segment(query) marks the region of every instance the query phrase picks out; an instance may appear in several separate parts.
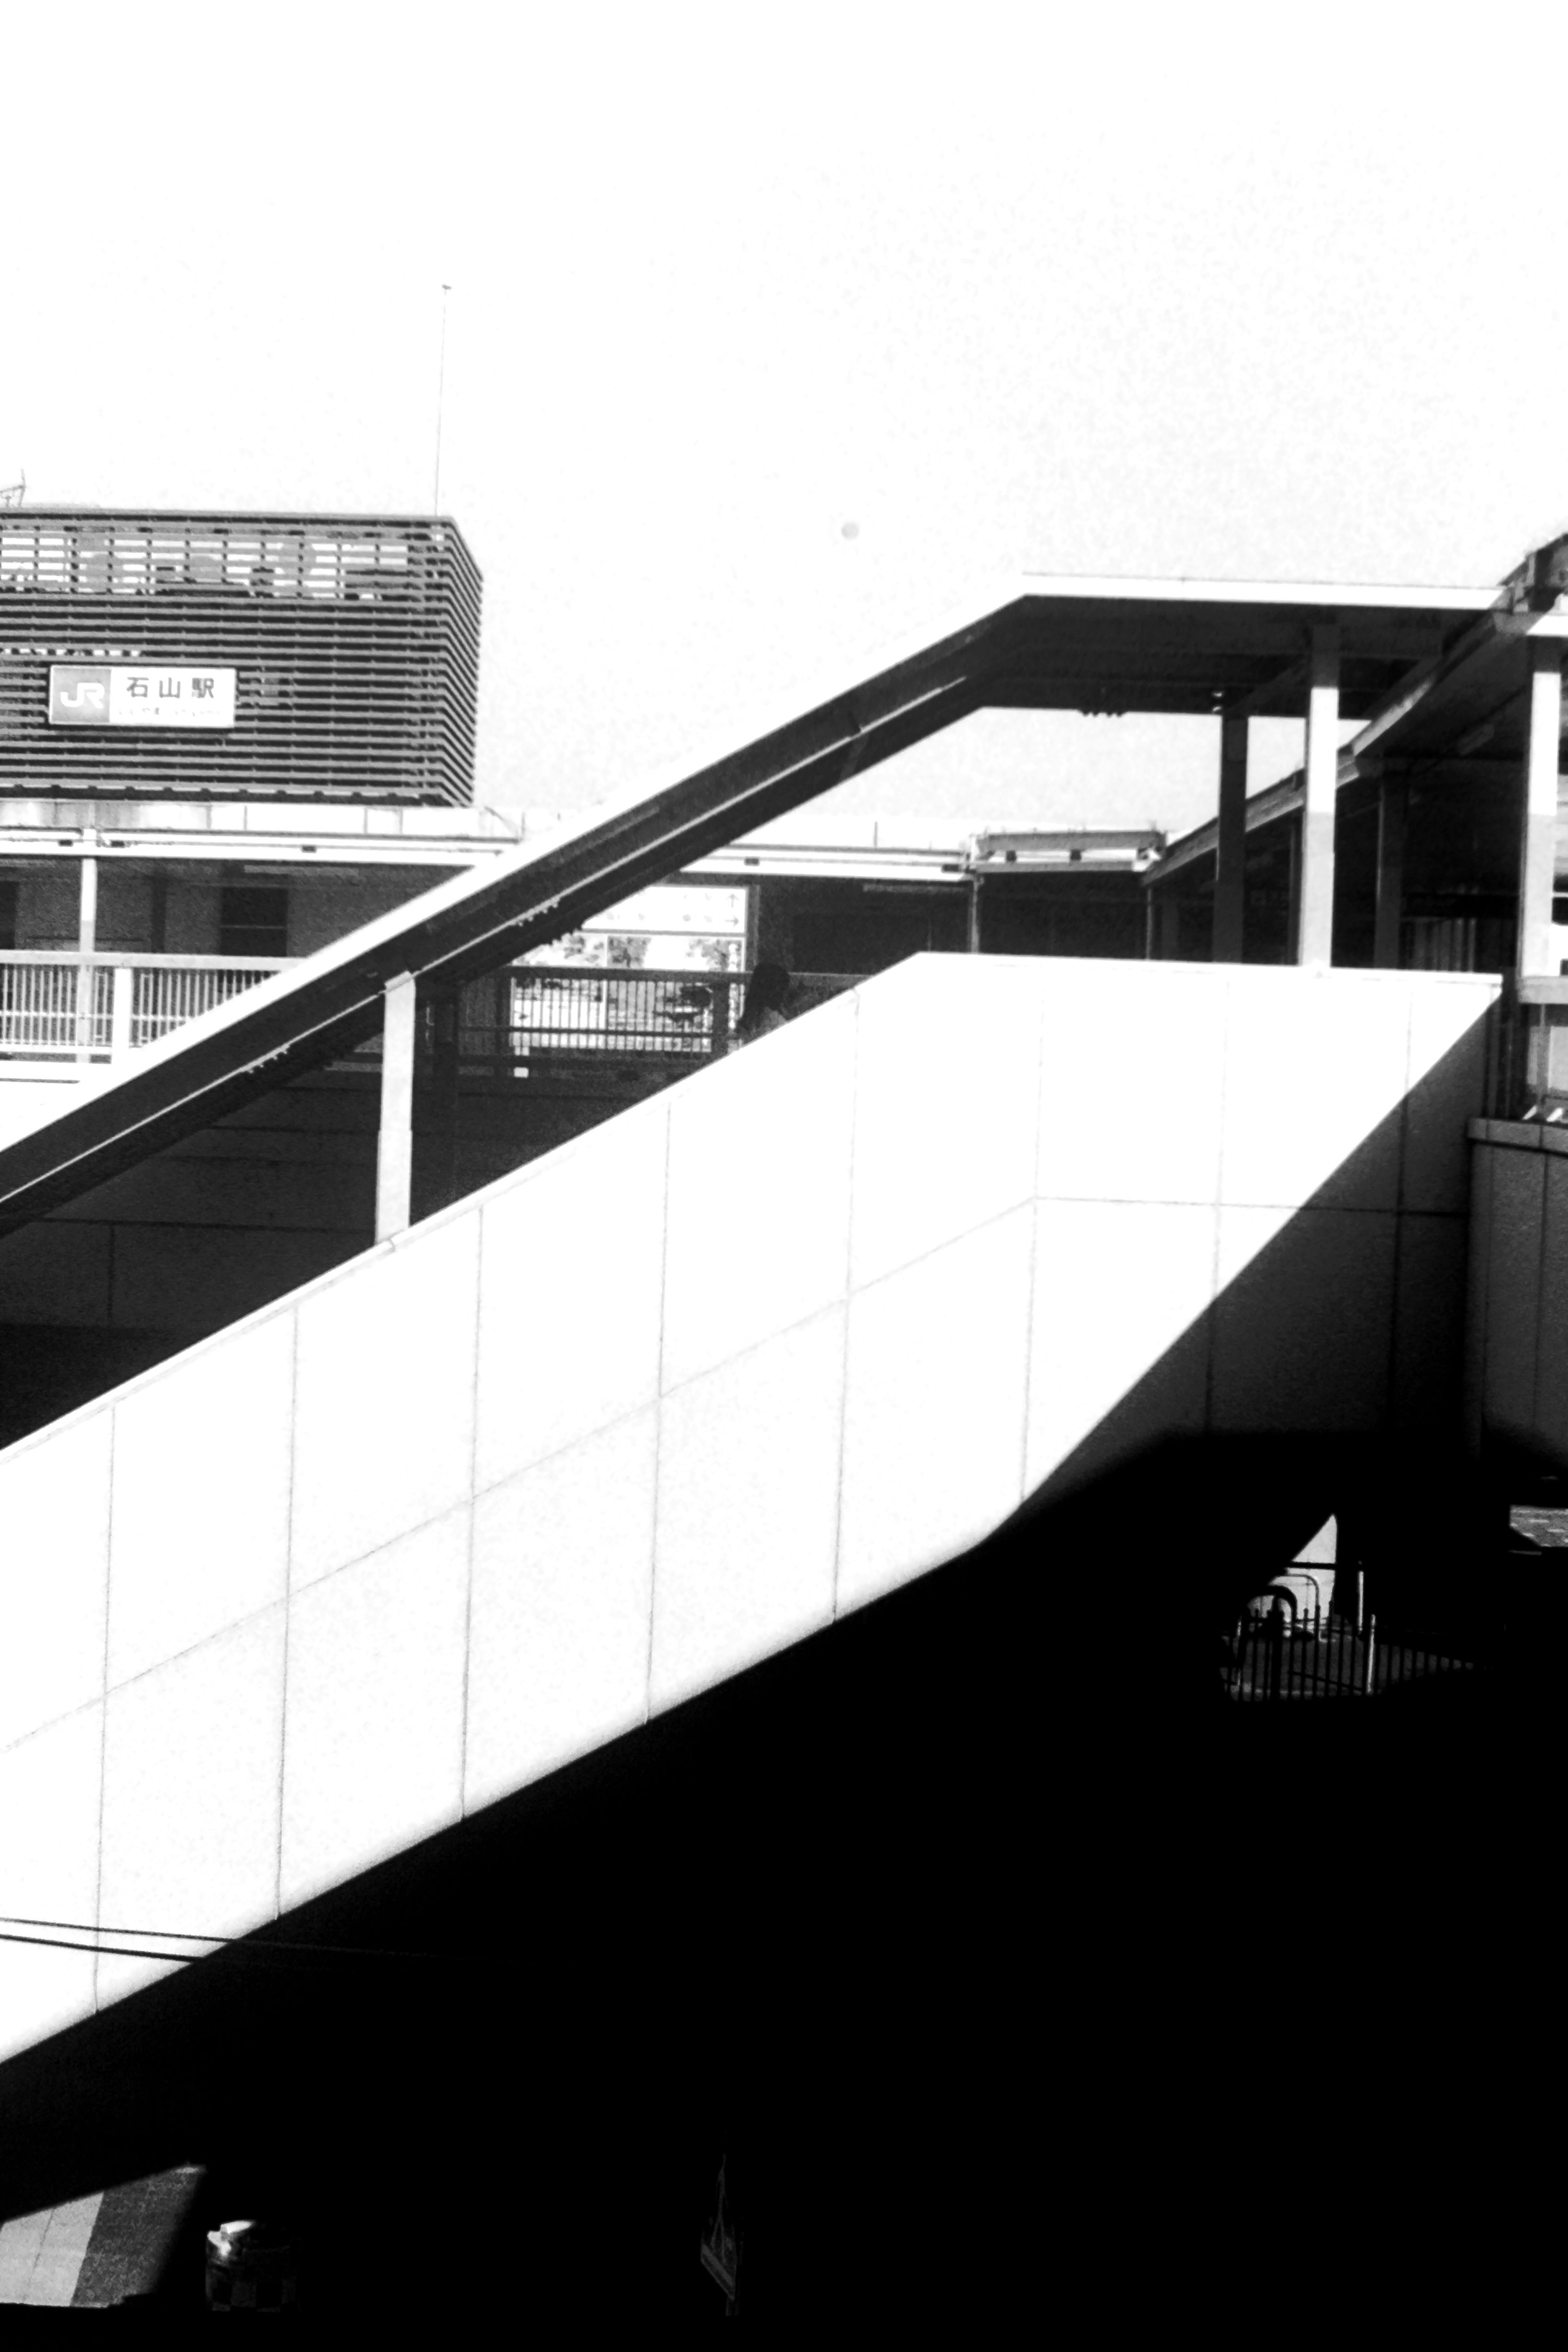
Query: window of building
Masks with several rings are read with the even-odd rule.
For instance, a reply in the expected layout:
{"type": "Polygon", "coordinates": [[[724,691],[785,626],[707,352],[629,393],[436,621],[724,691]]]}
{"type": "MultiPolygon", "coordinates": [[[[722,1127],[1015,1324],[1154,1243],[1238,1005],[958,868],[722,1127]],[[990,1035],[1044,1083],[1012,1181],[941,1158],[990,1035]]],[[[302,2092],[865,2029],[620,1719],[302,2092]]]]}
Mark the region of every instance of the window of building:
{"type": "Polygon", "coordinates": [[[286,887],[223,885],[220,889],[218,952],[225,956],[280,960],[288,955],[288,891],[286,887]]]}
{"type": "Polygon", "coordinates": [[[18,885],[16,880],[0,877],[0,951],[14,950],[16,945],[18,885]]]}

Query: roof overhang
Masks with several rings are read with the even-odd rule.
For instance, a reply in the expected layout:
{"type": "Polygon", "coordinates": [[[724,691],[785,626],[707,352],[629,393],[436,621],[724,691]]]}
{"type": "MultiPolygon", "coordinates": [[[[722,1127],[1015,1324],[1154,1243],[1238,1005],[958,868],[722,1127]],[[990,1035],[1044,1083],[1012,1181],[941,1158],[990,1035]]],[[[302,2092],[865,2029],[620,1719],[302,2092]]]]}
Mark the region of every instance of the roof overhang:
{"type": "Polygon", "coordinates": [[[1315,631],[1333,630],[1339,644],[1342,706],[1349,717],[1369,716],[1413,667],[1440,659],[1449,642],[1497,601],[1495,586],[1401,588],[1318,583],[1058,578],[1026,574],[1013,605],[996,617],[988,634],[989,705],[1113,715],[1130,712],[1211,716],[1243,708],[1252,716],[1295,717],[1303,709],[1309,654],[1315,631]]]}
{"type": "MultiPolygon", "coordinates": [[[[1526,749],[1526,716],[1532,643],[1568,640],[1568,610],[1538,610],[1510,583],[1492,593],[1488,610],[1450,633],[1441,651],[1416,663],[1392,683],[1338,757],[1338,792],[1366,800],[1382,781],[1414,778],[1486,788],[1517,790],[1526,749]]],[[[1145,878],[1156,887],[1194,863],[1215,857],[1218,819],[1210,819],[1174,843],[1145,878]]],[[[1300,806],[1303,787],[1300,772],[1248,797],[1246,825],[1249,834],[1290,815],[1300,806]]],[[[1348,718],[1359,715],[1342,693],[1342,710],[1348,718]]]]}

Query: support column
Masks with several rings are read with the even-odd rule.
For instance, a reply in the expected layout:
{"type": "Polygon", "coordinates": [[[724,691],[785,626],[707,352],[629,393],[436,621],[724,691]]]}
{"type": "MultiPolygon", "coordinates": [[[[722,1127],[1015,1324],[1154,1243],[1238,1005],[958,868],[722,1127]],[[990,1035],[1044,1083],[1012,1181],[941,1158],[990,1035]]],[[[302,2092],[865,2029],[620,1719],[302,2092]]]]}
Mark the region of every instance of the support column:
{"type": "Polygon", "coordinates": [[[133,1032],[133,1001],[135,972],[133,966],[122,963],[112,966],[110,1020],[110,1061],[117,1064],[121,1062],[131,1050],[133,1032]]]}
{"type": "Polygon", "coordinates": [[[79,929],[75,1031],[76,1059],[89,1059],[93,1037],[93,1015],[95,997],[95,967],[99,860],[89,855],[80,860],[79,907],[79,929]]]}
{"type": "Polygon", "coordinates": [[[967,951],[973,955],[982,952],[981,907],[981,883],[978,875],[971,875],[968,885],[967,919],[967,951]]]}
{"type": "Polygon", "coordinates": [[[1518,969],[1521,978],[1551,976],[1554,970],[1551,932],[1556,854],[1558,775],[1562,721],[1562,640],[1533,638],[1530,640],[1531,677],[1519,903],[1518,969]]]}
{"type": "Polygon", "coordinates": [[[1304,801],[1302,809],[1300,905],[1295,961],[1304,968],[1327,968],[1331,962],[1334,898],[1334,838],[1337,787],[1340,647],[1338,628],[1312,629],[1308,702],[1304,801]]]}
{"type": "Polygon", "coordinates": [[[1220,962],[1242,962],[1244,948],[1247,776],[1249,725],[1247,717],[1224,715],[1221,720],[1221,752],[1212,958],[1220,962]]]}
{"type": "Polygon", "coordinates": [[[1373,961],[1377,969],[1398,969],[1400,959],[1407,790],[1403,782],[1384,782],[1379,791],[1373,961]]]}
{"type": "Polygon", "coordinates": [[[455,1194],[459,1084],[459,989],[449,982],[432,992],[432,1076],[426,1167],[428,1214],[447,1204],[455,1194]]]}
{"type": "Polygon", "coordinates": [[[405,973],[385,983],[377,1161],[375,1237],[378,1242],[407,1228],[411,1219],[412,1132],[416,999],[415,976],[405,973]]]}

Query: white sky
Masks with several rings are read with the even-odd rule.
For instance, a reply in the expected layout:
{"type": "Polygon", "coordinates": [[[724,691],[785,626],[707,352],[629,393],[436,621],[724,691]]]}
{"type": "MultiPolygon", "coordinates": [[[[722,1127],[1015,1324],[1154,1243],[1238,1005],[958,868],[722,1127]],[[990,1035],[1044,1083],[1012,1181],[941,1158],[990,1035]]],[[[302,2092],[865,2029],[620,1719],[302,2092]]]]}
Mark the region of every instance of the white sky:
{"type": "MultiPolygon", "coordinates": [[[[487,578],[479,796],[498,805],[580,806],[788,711],[796,680],[834,679],[1010,569],[1429,582],[1491,581],[1568,519],[1568,304],[1561,259],[1565,11],[1464,18],[1426,6],[1104,8],[894,5],[500,7],[290,5],[229,10],[145,5],[9,19],[1,55],[8,225],[0,320],[0,484],[26,471],[31,502],[424,510],[431,503],[441,281],[451,282],[441,504],[459,518],[487,578]]],[[[997,713],[876,772],[838,806],[1183,827],[1210,812],[1214,752],[1207,723],[1061,722],[997,713]]],[[[1277,771],[1289,748],[1272,736],[1258,765],[1277,771]]]]}

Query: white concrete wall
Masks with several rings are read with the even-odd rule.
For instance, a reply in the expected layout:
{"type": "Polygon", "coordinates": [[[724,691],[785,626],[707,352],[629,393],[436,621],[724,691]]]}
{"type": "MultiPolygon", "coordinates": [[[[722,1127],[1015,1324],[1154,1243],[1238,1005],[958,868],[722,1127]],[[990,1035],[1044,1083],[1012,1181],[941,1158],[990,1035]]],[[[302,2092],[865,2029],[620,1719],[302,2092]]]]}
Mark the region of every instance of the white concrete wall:
{"type": "MultiPolygon", "coordinates": [[[[1496,984],[1468,978],[924,958],[883,976],[324,1277],[0,1456],[0,1888],[13,1915],[216,1936],[243,1932],[962,1550],[1113,1423],[1123,1445],[1176,1428],[1377,1428],[1396,1416],[1462,1306],[1467,1119],[1480,1099],[1480,1025],[1496,984]]],[[[0,2050],[19,2047],[148,1980],[165,1963],[0,1945],[0,2050]]]]}
{"type": "Polygon", "coordinates": [[[1568,1133],[1536,1124],[1477,1120],[1472,1127],[1472,1222],[1467,1351],[1467,1406],[1473,1443],[1525,1445],[1558,1469],[1568,1469],[1568,1133]]]}
{"type": "Polygon", "coordinates": [[[13,1063],[0,1072],[0,1149],[55,1117],[69,1104],[71,1090],[79,1081],[79,1066],[20,1065],[13,1063]],[[20,1068],[25,1075],[14,1075],[20,1068]]]}

